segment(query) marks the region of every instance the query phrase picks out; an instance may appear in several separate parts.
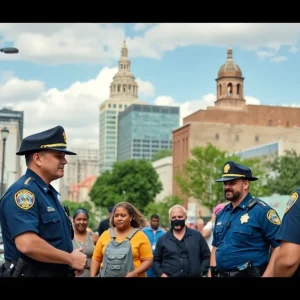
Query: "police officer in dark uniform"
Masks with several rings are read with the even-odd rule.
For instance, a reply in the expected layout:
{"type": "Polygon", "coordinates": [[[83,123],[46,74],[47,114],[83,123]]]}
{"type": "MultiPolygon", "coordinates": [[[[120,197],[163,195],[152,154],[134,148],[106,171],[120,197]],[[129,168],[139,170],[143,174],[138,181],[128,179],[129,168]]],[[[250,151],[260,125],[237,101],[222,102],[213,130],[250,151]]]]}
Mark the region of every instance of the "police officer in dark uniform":
{"type": "Polygon", "coordinates": [[[252,172],[248,167],[238,164],[233,161],[227,161],[224,166],[224,170],[222,178],[215,181],[224,183],[224,192],[226,200],[231,201],[220,212],[216,217],[212,246],[209,276],[216,277],[271,277],[274,260],[279,244],[276,240],[276,235],[280,225],[281,221],[276,211],[263,201],[253,197],[250,193],[250,182],[259,179],[252,176],[252,172]]]}
{"type": "Polygon", "coordinates": [[[66,133],[61,125],[53,128],[24,138],[16,155],[25,155],[27,169],[25,174],[8,189],[1,199],[0,204],[0,216],[4,247],[5,262],[2,268],[2,276],[21,277],[72,277],[83,272],[87,260],[86,255],[82,253],[82,249],[73,250],[72,242],[73,236],[73,227],[67,214],[58,199],[58,193],[50,183],[55,180],[64,176],[64,166],[67,162],[64,155],[77,155],[67,149],[66,133]]]}
{"type": "Polygon", "coordinates": [[[274,270],[273,277],[299,277],[300,275],[300,229],[300,187],[289,197],[280,228],[277,234],[277,239],[281,244],[278,252],[276,258],[274,265],[274,270]]]}

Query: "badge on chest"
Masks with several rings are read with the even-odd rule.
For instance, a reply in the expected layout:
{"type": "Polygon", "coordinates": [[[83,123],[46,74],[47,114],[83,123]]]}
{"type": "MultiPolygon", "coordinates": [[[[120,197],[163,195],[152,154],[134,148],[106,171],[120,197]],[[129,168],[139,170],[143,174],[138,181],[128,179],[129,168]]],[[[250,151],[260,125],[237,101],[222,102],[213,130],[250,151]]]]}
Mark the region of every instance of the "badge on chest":
{"type": "Polygon", "coordinates": [[[247,212],[246,214],[242,215],[240,219],[241,223],[242,224],[247,223],[250,217],[249,216],[247,212]]]}

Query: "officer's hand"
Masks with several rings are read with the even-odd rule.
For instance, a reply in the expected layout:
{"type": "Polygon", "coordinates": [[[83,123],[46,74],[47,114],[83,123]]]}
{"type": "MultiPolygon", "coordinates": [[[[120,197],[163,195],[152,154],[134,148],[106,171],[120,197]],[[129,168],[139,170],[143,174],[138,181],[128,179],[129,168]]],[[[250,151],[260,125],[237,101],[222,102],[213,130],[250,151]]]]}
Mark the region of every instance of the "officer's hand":
{"type": "Polygon", "coordinates": [[[87,263],[87,256],[83,253],[82,252],[83,249],[81,248],[77,249],[75,249],[71,254],[72,259],[71,263],[71,267],[75,270],[80,270],[78,271],[84,270],[85,267],[87,263]]]}

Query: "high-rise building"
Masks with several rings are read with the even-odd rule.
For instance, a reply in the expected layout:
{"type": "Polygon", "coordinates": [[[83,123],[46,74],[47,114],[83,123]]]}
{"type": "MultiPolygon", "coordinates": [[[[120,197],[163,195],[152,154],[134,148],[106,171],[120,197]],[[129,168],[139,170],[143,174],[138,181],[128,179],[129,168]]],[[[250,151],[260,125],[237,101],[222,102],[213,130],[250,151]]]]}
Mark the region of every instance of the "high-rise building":
{"type": "Polygon", "coordinates": [[[154,154],[160,150],[172,149],[172,132],[180,126],[180,111],[179,107],[137,104],[133,104],[124,111],[119,113],[118,128],[119,135],[118,138],[118,161],[122,161],[130,159],[151,159],[154,154]]]}
{"type": "Polygon", "coordinates": [[[99,172],[100,174],[107,170],[111,169],[113,165],[117,160],[118,127],[118,114],[132,104],[137,103],[144,103],[138,99],[138,85],[133,74],[131,72],[131,63],[128,57],[128,49],[125,40],[121,52],[121,57],[118,64],[118,71],[114,77],[110,87],[110,94],[109,99],[104,102],[100,105],[100,126],[99,149],[99,172]]]}

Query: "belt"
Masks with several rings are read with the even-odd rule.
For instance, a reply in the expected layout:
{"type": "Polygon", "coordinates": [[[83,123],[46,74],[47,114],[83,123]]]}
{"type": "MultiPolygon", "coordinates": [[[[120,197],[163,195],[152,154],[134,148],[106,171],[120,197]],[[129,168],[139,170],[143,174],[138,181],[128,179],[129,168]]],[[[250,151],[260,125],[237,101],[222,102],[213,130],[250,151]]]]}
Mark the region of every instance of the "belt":
{"type": "Polygon", "coordinates": [[[247,271],[243,270],[244,271],[229,271],[219,272],[219,277],[249,277],[247,271]]]}

